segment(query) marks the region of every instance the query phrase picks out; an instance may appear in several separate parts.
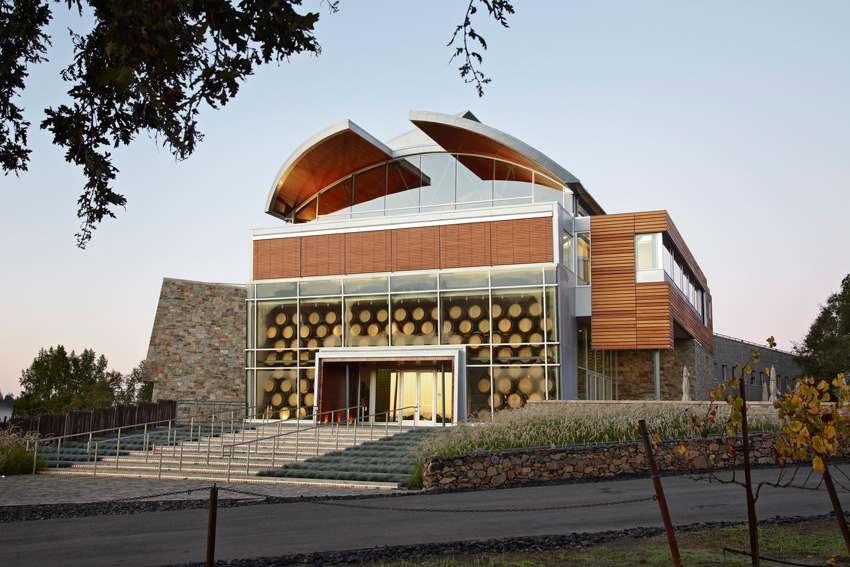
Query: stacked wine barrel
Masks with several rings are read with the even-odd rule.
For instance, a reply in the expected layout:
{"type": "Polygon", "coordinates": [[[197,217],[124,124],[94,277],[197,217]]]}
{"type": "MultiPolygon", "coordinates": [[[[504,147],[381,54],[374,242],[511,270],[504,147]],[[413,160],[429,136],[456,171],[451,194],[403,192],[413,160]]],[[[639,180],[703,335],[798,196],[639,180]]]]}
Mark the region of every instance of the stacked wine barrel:
{"type": "Polygon", "coordinates": [[[515,366],[495,368],[493,384],[495,388],[491,393],[491,381],[489,376],[480,378],[476,385],[479,392],[488,396],[490,401],[487,407],[482,408],[477,411],[478,418],[483,418],[491,412],[509,408],[518,408],[523,406],[530,400],[542,400],[546,398],[546,393],[548,389],[550,398],[555,397],[555,381],[553,377],[545,378],[544,366],[515,366]]]}
{"type": "Polygon", "coordinates": [[[392,337],[394,346],[419,345],[433,345],[438,344],[437,330],[439,313],[434,301],[408,300],[410,301],[394,301],[392,311],[392,337]]]}
{"type": "Polygon", "coordinates": [[[298,337],[295,305],[280,306],[270,311],[258,327],[258,332],[265,335],[264,348],[272,350],[257,353],[258,359],[258,364],[275,367],[295,365],[297,357],[296,350],[298,346],[298,337]]]}
{"type": "Polygon", "coordinates": [[[323,347],[332,347],[341,346],[343,329],[339,304],[302,305],[299,329],[299,336],[302,348],[315,349],[323,347]]]}
{"type": "Polygon", "coordinates": [[[267,407],[265,414],[268,418],[287,420],[296,417],[298,399],[290,397],[297,386],[297,374],[295,370],[278,368],[271,372],[265,371],[266,380],[263,385],[265,403],[267,407]]]}
{"type": "Polygon", "coordinates": [[[385,346],[389,344],[387,331],[389,318],[389,313],[386,302],[363,302],[352,306],[348,314],[348,331],[349,337],[348,346],[385,346]]]}
{"type": "Polygon", "coordinates": [[[444,338],[443,342],[450,344],[468,344],[474,346],[490,343],[490,324],[488,302],[486,298],[477,298],[471,300],[467,298],[445,298],[443,306],[443,324],[442,333],[444,338]]]}

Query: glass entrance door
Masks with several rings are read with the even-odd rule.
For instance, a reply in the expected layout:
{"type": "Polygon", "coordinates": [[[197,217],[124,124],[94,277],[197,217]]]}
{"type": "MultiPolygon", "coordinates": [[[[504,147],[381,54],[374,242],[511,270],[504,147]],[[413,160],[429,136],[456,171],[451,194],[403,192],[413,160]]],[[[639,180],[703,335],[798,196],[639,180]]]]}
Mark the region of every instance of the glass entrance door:
{"type": "Polygon", "coordinates": [[[445,422],[452,423],[452,372],[443,373],[436,369],[412,369],[393,371],[393,384],[395,407],[403,422],[413,425],[433,425],[445,422]],[[445,390],[443,383],[444,379],[446,381],[445,390]]]}

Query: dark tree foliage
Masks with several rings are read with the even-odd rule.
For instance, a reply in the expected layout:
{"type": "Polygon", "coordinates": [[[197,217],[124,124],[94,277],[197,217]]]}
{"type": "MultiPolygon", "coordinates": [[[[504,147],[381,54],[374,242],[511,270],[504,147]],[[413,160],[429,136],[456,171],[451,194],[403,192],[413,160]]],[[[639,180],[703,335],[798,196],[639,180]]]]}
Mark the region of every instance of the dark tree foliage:
{"type": "MultiPolygon", "coordinates": [[[[73,34],[74,60],[61,74],[70,85],[70,103],[46,109],[41,127],[53,133],[53,143],[65,149],[65,160],[83,168],[85,187],[78,201],[81,224],[76,244],[84,249],[97,225],[106,217],[115,217],[115,209],[127,205],[125,196],[115,191],[116,169],[109,149],[128,145],[142,132],[154,137],[180,161],[189,157],[203,138],[196,121],[202,106],[221,108],[237,95],[241,83],[260,65],[282,61],[298,53],[320,54],[321,48],[313,33],[320,14],[299,12],[300,0],[63,0],[67,9],[91,9],[96,23],[87,34],[73,34]]],[[[28,162],[27,131],[29,123],[23,119],[22,109],[12,102],[24,92],[27,65],[43,61],[49,41],[44,31],[51,17],[49,0],[0,0],[2,55],[0,59],[0,154],[5,174],[26,171],[28,162]]],[[[453,56],[465,60],[458,70],[466,82],[474,82],[480,96],[489,80],[478,68],[483,58],[469,44],[486,49],[485,39],[472,28],[471,18],[477,11],[476,4],[483,4],[494,19],[507,28],[506,16],[515,10],[507,0],[469,0],[464,21],[456,30],[449,45],[460,42],[453,56]]],[[[338,0],[326,1],[331,11],[336,13],[338,0]]]]}
{"type": "Polygon", "coordinates": [[[840,290],[830,296],[813,323],[803,341],[794,347],[795,359],[802,367],[807,375],[831,381],[840,372],[848,373],[850,369],[850,273],[843,278],[840,290]]]}

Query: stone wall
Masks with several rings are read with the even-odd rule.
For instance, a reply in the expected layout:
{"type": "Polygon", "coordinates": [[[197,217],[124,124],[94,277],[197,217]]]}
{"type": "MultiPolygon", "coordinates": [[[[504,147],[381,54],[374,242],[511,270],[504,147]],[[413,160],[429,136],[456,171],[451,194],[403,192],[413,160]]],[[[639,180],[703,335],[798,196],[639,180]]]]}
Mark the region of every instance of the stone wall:
{"type": "MultiPolygon", "coordinates": [[[[662,349],[660,354],[661,370],[661,400],[682,400],[682,376],[683,368],[686,364],[689,370],[691,390],[690,394],[692,399],[707,400],[714,383],[712,356],[693,339],[675,339],[673,349],[662,349]]],[[[629,400],[655,399],[653,349],[646,350],[626,350],[618,351],[617,367],[618,381],[618,399],[629,400]]]]}
{"type": "Polygon", "coordinates": [[[714,342],[715,353],[713,366],[714,384],[726,383],[732,376],[733,369],[737,363],[744,367],[750,358],[752,347],[758,347],[760,354],[760,362],[753,364],[754,374],[753,380],[747,391],[747,399],[758,400],[763,399],[764,387],[765,382],[769,385],[769,368],[774,367],[777,377],[777,385],[779,390],[783,390],[787,387],[794,387],[795,379],[803,375],[803,371],[794,361],[793,354],[781,350],[768,348],[766,343],[758,344],[720,335],[714,335],[714,342]]]}
{"type": "MultiPolygon", "coordinates": [[[[641,441],[595,446],[471,453],[458,456],[435,456],[425,460],[423,472],[423,489],[428,490],[438,489],[487,488],[508,484],[522,484],[532,482],[603,477],[614,477],[619,475],[650,472],[641,441]]],[[[706,440],[698,439],[661,441],[657,443],[656,462],[661,470],[697,470],[729,467],[733,460],[726,447],[730,444],[740,452],[740,438],[724,437],[712,437],[706,440]],[[679,453],[680,446],[685,446],[685,453],[679,453]]],[[[776,437],[771,433],[750,435],[751,462],[761,464],[773,463],[773,448],[776,437]]]]}
{"type": "Polygon", "coordinates": [[[245,402],[245,342],[246,338],[245,299],[246,290],[244,286],[198,282],[164,278],[147,356],[155,380],[153,400],[164,399],[245,402]]]}

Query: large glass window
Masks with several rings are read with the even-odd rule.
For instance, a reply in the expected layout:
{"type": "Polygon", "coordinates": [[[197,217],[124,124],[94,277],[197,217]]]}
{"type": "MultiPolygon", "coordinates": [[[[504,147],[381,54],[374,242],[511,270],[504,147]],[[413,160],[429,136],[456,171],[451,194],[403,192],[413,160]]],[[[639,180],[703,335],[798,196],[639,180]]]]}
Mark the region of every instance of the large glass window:
{"type": "Polygon", "coordinates": [[[636,269],[640,270],[645,269],[657,269],[661,266],[658,256],[658,246],[660,234],[654,233],[652,234],[639,234],[635,235],[635,255],[636,269]]]}
{"type": "Polygon", "coordinates": [[[400,295],[392,295],[391,304],[391,329],[393,346],[426,345],[438,345],[438,334],[439,316],[436,294],[408,294],[400,295]]]}
{"type": "Polygon", "coordinates": [[[577,234],[576,243],[576,267],[577,285],[590,285],[591,281],[591,237],[589,232],[582,232],[577,234]]]}
{"type": "Polygon", "coordinates": [[[387,346],[389,342],[388,334],[389,324],[389,308],[387,296],[362,296],[345,299],[345,311],[347,346],[357,347],[376,346],[387,346]]]}
{"type": "Polygon", "coordinates": [[[454,208],[457,161],[454,156],[447,154],[427,154],[422,156],[421,165],[423,176],[423,185],[420,196],[420,210],[423,212],[450,209],[454,208]]]}
{"type": "Polygon", "coordinates": [[[575,271],[573,259],[572,247],[573,237],[569,232],[565,231],[564,230],[562,238],[563,262],[564,267],[571,272],[575,271]]]}

